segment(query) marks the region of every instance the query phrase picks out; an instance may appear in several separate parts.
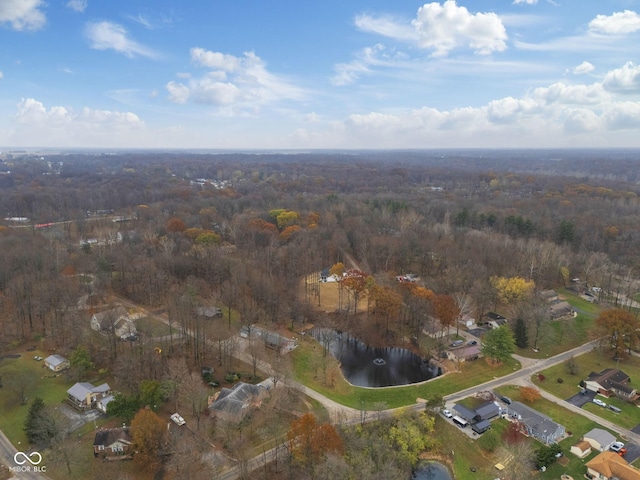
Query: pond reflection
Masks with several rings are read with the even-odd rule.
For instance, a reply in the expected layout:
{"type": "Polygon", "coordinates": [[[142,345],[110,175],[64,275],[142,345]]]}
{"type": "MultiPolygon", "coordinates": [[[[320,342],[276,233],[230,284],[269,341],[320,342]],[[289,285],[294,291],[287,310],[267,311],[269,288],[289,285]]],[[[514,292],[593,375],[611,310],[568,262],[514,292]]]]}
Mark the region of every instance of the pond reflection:
{"type": "Polygon", "coordinates": [[[316,330],[313,334],[318,341],[324,342],[331,353],[341,364],[341,368],[344,376],[352,385],[367,387],[380,387],[402,385],[417,383],[436,377],[442,373],[439,367],[432,362],[425,360],[406,349],[395,347],[371,347],[351,335],[341,332],[322,330],[316,330]]]}

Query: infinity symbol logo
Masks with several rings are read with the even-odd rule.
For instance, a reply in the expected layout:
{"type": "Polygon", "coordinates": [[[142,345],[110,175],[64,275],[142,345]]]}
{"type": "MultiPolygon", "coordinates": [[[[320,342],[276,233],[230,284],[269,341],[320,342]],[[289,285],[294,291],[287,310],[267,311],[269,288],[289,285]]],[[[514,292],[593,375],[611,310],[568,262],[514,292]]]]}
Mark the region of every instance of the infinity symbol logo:
{"type": "Polygon", "coordinates": [[[28,462],[35,466],[40,464],[42,460],[42,457],[40,453],[36,451],[28,455],[24,452],[18,451],[14,456],[14,460],[17,465],[23,465],[28,462]],[[21,461],[18,460],[21,459],[21,461]]]}

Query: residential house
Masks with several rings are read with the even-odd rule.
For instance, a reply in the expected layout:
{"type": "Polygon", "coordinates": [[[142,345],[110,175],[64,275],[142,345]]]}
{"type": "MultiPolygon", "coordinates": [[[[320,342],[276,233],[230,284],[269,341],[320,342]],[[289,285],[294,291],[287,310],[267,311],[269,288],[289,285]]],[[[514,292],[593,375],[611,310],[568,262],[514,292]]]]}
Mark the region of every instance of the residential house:
{"type": "Polygon", "coordinates": [[[630,377],[619,369],[607,368],[598,373],[592,371],[584,383],[587,390],[595,392],[606,397],[610,397],[614,396],[629,401],[635,401],[639,396],[635,388],[629,386],[630,377]]]}
{"type": "Polygon", "coordinates": [[[103,334],[114,334],[119,338],[126,340],[134,337],[138,334],[135,324],[135,320],[131,318],[126,310],[122,305],[118,307],[94,314],[89,321],[93,330],[103,334]]]}
{"type": "Polygon", "coordinates": [[[51,370],[55,372],[59,372],[65,369],[69,368],[70,364],[69,360],[64,357],[60,355],[55,354],[49,356],[44,359],[44,365],[51,370]]]}
{"type": "Polygon", "coordinates": [[[110,458],[119,456],[123,459],[129,458],[133,452],[131,450],[132,438],[127,427],[122,428],[100,429],[95,433],[94,442],[94,457],[110,458]]]}
{"type": "Polygon", "coordinates": [[[492,401],[488,401],[473,409],[472,409],[460,404],[453,405],[453,409],[457,416],[465,420],[470,424],[473,431],[480,434],[491,428],[490,419],[498,416],[501,411],[499,405],[492,401]]]}
{"type": "Polygon", "coordinates": [[[96,401],[96,409],[106,414],[107,412],[108,404],[115,399],[114,394],[109,394],[101,398],[96,401]]]}
{"type": "Polygon", "coordinates": [[[591,460],[586,464],[587,470],[587,477],[600,480],[640,480],[640,471],[632,466],[621,456],[614,452],[606,451],[601,453],[591,460]]]}
{"type": "Polygon", "coordinates": [[[472,423],[476,420],[477,412],[473,409],[467,408],[465,405],[457,404],[452,407],[455,413],[459,416],[467,421],[467,422],[472,423]]]}
{"type": "Polygon", "coordinates": [[[570,447],[570,451],[579,458],[584,458],[590,454],[592,450],[590,443],[583,440],[570,447]]]}
{"type": "Polygon", "coordinates": [[[500,406],[495,402],[491,401],[487,401],[475,409],[476,414],[479,419],[484,420],[489,420],[500,415],[501,411],[500,406]]]}
{"type": "Polygon", "coordinates": [[[196,315],[205,319],[212,319],[222,317],[223,313],[221,309],[217,307],[202,306],[198,306],[195,310],[196,315]]]}
{"type": "Polygon", "coordinates": [[[535,438],[545,444],[550,444],[555,443],[562,439],[565,433],[565,428],[539,412],[519,402],[512,401],[507,407],[507,415],[513,420],[519,422],[523,430],[526,434],[535,438]]]}
{"type": "Polygon", "coordinates": [[[550,315],[552,320],[557,320],[562,318],[566,318],[575,317],[576,313],[569,303],[565,301],[559,300],[550,304],[550,315]]]}
{"type": "Polygon", "coordinates": [[[78,382],[69,389],[67,391],[67,401],[74,407],[82,410],[86,410],[94,408],[99,400],[101,400],[110,394],[110,389],[109,385],[105,383],[99,386],[95,386],[87,382],[78,382]]]}
{"type": "Polygon", "coordinates": [[[232,389],[224,388],[215,395],[214,400],[208,408],[213,413],[218,417],[236,420],[243,418],[250,407],[259,405],[263,395],[267,390],[257,385],[255,385],[239,382],[232,389]]]}
{"type": "Polygon", "coordinates": [[[468,329],[475,328],[476,324],[476,322],[475,318],[474,318],[468,314],[463,314],[461,318],[458,320],[458,324],[468,329]]]}
{"type": "Polygon", "coordinates": [[[599,428],[594,428],[583,436],[582,440],[588,442],[591,447],[595,450],[600,452],[607,451],[616,440],[615,436],[609,432],[603,429],[599,428]]]}
{"type": "Polygon", "coordinates": [[[448,359],[455,362],[462,363],[469,361],[475,360],[482,357],[481,349],[480,345],[470,345],[466,344],[468,345],[464,345],[447,349],[445,353],[448,359]]]}
{"type": "Polygon", "coordinates": [[[485,314],[483,318],[485,324],[492,329],[495,329],[507,324],[507,319],[501,315],[497,313],[493,312],[488,312],[490,313],[485,314]]]}
{"type": "Polygon", "coordinates": [[[550,289],[548,290],[543,290],[539,292],[540,297],[549,303],[551,303],[559,300],[559,296],[555,290],[550,289]]]}

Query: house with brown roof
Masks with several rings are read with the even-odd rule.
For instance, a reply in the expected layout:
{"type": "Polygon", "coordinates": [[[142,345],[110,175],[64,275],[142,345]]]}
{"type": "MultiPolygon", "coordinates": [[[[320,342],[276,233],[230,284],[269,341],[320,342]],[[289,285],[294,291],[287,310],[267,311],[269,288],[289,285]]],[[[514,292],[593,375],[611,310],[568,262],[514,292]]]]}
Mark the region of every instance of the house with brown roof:
{"type": "Polygon", "coordinates": [[[481,346],[477,344],[475,345],[469,345],[468,344],[457,347],[450,348],[445,352],[448,359],[452,361],[461,363],[478,359],[478,358],[482,357],[481,346]]]}
{"type": "Polygon", "coordinates": [[[120,428],[101,429],[96,432],[94,439],[94,457],[108,458],[120,456],[123,459],[130,458],[131,450],[132,438],[127,427],[120,428]]]}
{"type": "Polygon", "coordinates": [[[590,391],[595,392],[606,397],[610,397],[614,396],[629,401],[633,401],[638,398],[638,394],[635,388],[629,386],[630,377],[625,373],[618,369],[608,368],[599,372],[591,372],[585,382],[585,388],[590,391]]]}
{"type": "Polygon", "coordinates": [[[615,479],[622,480],[640,480],[640,471],[631,465],[622,457],[616,453],[609,451],[604,451],[586,464],[587,470],[587,476],[600,480],[611,480],[615,479]]]}

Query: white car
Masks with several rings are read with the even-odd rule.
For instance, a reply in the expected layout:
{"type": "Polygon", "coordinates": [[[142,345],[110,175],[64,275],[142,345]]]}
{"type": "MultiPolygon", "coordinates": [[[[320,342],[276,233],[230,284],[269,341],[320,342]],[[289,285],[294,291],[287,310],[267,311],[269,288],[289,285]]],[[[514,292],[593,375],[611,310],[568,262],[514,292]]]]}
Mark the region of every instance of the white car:
{"type": "Polygon", "coordinates": [[[182,416],[177,413],[175,413],[170,416],[170,418],[171,420],[178,425],[181,426],[185,425],[186,423],[182,416]]]}
{"type": "Polygon", "coordinates": [[[593,401],[593,403],[602,407],[606,407],[608,405],[605,402],[597,398],[594,398],[593,401]]]}
{"type": "Polygon", "coordinates": [[[447,409],[443,409],[445,410],[442,410],[442,414],[447,418],[452,418],[453,414],[447,409]]]}
{"type": "Polygon", "coordinates": [[[622,452],[626,452],[625,445],[623,442],[617,441],[611,445],[610,450],[618,453],[622,452]]]}

